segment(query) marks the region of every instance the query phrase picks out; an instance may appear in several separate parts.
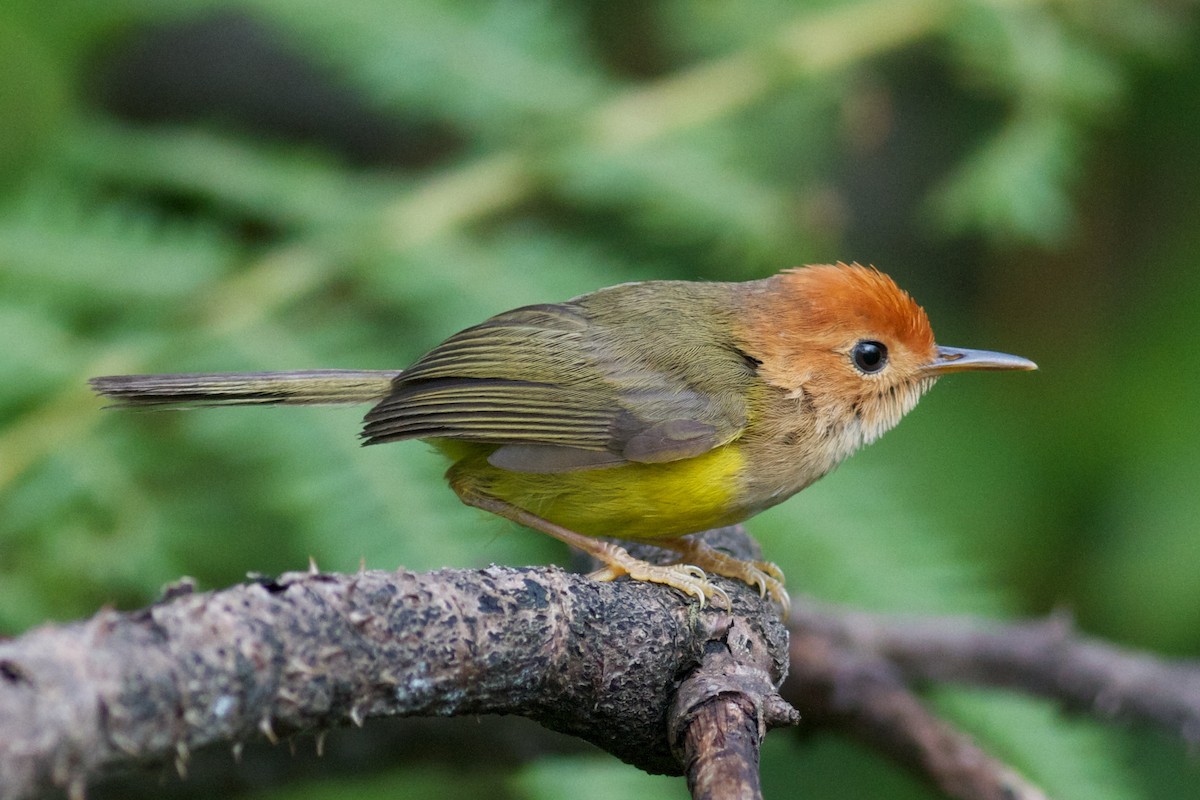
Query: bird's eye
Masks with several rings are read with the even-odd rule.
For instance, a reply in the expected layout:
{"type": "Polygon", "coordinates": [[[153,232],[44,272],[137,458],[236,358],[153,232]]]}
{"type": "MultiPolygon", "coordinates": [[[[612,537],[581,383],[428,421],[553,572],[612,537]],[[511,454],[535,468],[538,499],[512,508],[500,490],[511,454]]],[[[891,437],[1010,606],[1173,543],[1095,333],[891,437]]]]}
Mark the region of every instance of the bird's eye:
{"type": "Polygon", "coordinates": [[[887,347],[881,342],[869,340],[864,340],[855,344],[851,351],[851,358],[856,368],[867,375],[879,372],[886,365],[888,356],[887,347]]]}

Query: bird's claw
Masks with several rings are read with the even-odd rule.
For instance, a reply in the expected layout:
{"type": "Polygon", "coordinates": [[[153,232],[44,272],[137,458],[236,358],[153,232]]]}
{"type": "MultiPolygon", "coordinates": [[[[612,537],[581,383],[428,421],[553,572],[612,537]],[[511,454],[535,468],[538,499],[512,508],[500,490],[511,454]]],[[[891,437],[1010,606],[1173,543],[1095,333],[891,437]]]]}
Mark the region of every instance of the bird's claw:
{"type": "Polygon", "coordinates": [[[741,581],[756,589],[761,597],[768,597],[780,606],[785,619],[790,609],[790,597],[783,584],[784,578],[782,570],[774,563],[763,561],[749,561],[736,558],[695,540],[684,539],[663,544],[681,554],[680,565],[697,566],[710,573],[741,581]]]}
{"type": "Polygon", "coordinates": [[[615,547],[605,554],[605,566],[588,576],[599,581],[610,581],[623,576],[628,576],[634,580],[662,584],[676,589],[696,599],[702,609],[708,601],[731,610],[733,604],[728,594],[709,580],[708,575],[701,567],[690,564],[657,565],[635,558],[622,549],[615,547]]]}

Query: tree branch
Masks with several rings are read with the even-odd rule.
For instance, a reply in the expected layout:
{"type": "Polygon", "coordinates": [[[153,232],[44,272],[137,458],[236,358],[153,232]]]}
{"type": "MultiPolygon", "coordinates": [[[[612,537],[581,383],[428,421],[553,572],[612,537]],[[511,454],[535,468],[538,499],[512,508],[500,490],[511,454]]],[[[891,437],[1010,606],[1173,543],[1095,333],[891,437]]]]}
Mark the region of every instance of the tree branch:
{"type": "Polygon", "coordinates": [[[905,684],[899,671],[882,657],[856,651],[818,633],[807,633],[801,621],[791,635],[791,670],[782,690],[785,698],[799,709],[806,723],[813,725],[830,724],[885,754],[933,784],[947,796],[964,800],[1044,800],[1045,794],[1010,767],[987,754],[968,735],[931,713],[905,684]]]}
{"type": "Polygon", "coordinates": [[[911,680],[947,682],[1011,688],[1057,700],[1069,710],[1087,712],[1106,720],[1121,720],[1153,725],[1183,738],[1191,747],[1200,744],[1200,661],[1170,661],[1148,653],[1134,651],[1079,634],[1068,615],[1058,613],[1046,619],[1012,624],[959,617],[909,618],[875,615],[806,602],[795,605],[792,617],[793,627],[887,661],[911,680]]]}
{"type": "MultiPolygon", "coordinates": [[[[353,576],[295,573],[200,595],[185,581],[148,609],[130,613],[103,611],[85,622],[42,628],[0,644],[0,797],[22,798],[62,785],[79,797],[86,783],[116,766],[174,761],[182,772],[193,748],[327,730],[373,717],[517,714],[588,741],[647,771],[686,775],[695,798],[761,797],[757,768],[761,739],[770,726],[795,723],[794,702],[805,715],[806,729],[833,724],[917,771],[949,796],[969,800],[1042,798],[1040,790],[921,704],[911,682],[950,681],[1018,688],[1100,715],[1151,722],[1195,742],[1200,736],[1200,664],[1165,661],[1078,636],[1064,619],[1006,625],[958,618],[902,619],[844,610],[801,599],[791,610],[791,645],[775,611],[741,583],[725,582],[735,608],[703,610],[670,589],[633,582],[600,583],[558,570],[493,568],[425,573],[365,571],[353,576]],[[790,658],[791,672],[781,697],[776,691],[790,658]]],[[[740,528],[707,533],[706,541],[744,557],[756,555],[740,528]]]]}
{"type": "Polygon", "coordinates": [[[727,647],[709,653],[702,664],[682,684],[677,692],[670,717],[670,738],[679,763],[683,764],[693,797],[706,800],[754,800],[762,797],[759,775],[759,749],[768,724],[795,724],[799,719],[797,712],[780,697],[761,663],[763,636],[747,629],[738,617],[728,617],[721,621],[727,626],[720,635],[727,647]]]}
{"type": "MultiPolygon", "coordinates": [[[[598,757],[603,751],[581,739],[555,732],[519,715],[488,715],[452,717],[398,717],[370,719],[361,729],[352,726],[295,735],[273,745],[261,736],[232,743],[219,743],[192,751],[182,776],[171,761],[113,768],[87,784],[86,800],[202,800],[260,794],[266,791],[277,793],[315,781],[331,784],[370,780],[372,776],[395,771],[435,771],[461,780],[466,788],[496,781],[528,765],[553,757],[581,758],[598,757]]],[[[55,789],[37,797],[59,798],[63,793],[55,789]]]]}
{"type": "Polygon", "coordinates": [[[192,750],[214,741],[239,742],[261,734],[271,738],[393,715],[519,714],[589,741],[646,771],[678,774],[683,770],[669,743],[687,740],[707,701],[702,690],[686,692],[673,719],[678,687],[698,685],[688,677],[729,669],[744,681],[702,683],[748,704],[756,733],[796,719],[775,692],[786,667],[786,632],[773,611],[745,586],[726,584],[735,601],[732,613],[710,607],[702,611],[672,590],[634,582],[600,583],[559,570],[490,568],[482,570],[443,570],[425,574],[371,571],[347,576],[297,572],[213,593],[196,594],[183,587],[155,605],[134,613],[102,612],[86,622],[41,628],[0,645],[0,797],[26,797],[52,786],[64,786],[77,796],[91,778],[114,765],[175,759],[182,770],[192,750]]]}
{"type": "Polygon", "coordinates": [[[1118,718],[1152,724],[1182,736],[1191,746],[1200,740],[1200,662],[1173,662],[1080,636],[1065,616],[1057,615],[1043,621],[1008,624],[963,618],[906,618],[857,612],[800,598],[793,606],[791,617],[791,671],[783,689],[784,697],[799,708],[807,724],[832,724],[921,775],[951,797],[976,800],[1043,797],[1043,793],[1008,766],[988,756],[966,735],[925,709],[909,685],[914,682],[951,682],[1018,689],[1059,701],[1068,709],[1090,712],[1106,720],[1118,718]]]}

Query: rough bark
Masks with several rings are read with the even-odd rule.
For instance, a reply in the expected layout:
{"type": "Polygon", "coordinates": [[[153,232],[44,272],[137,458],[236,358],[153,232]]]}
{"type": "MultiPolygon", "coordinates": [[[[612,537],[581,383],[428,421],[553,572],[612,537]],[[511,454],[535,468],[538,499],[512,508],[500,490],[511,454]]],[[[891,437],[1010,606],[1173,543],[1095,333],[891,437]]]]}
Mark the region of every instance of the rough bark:
{"type": "MultiPolygon", "coordinates": [[[[794,712],[774,693],[786,670],[786,629],[749,588],[730,584],[733,610],[703,609],[665,588],[629,582],[603,584],[558,570],[493,568],[425,573],[365,571],[355,575],[293,573],[213,593],[192,593],[185,584],[148,609],[130,613],[102,612],[86,622],[45,627],[0,645],[0,797],[25,797],[53,785],[76,792],[112,765],[175,759],[183,769],[193,749],[214,742],[238,742],[260,735],[271,739],[390,715],[519,714],[589,741],[646,771],[679,774],[683,770],[670,744],[687,736],[688,723],[671,719],[678,689],[694,674],[711,676],[710,659],[744,679],[742,685],[716,679],[704,684],[722,692],[767,692],[768,698],[746,694],[757,732],[794,721],[794,712]]],[[[679,706],[679,714],[691,714],[706,702],[701,690],[679,706]]]]}
{"type": "MultiPolygon", "coordinates": [[[[935,680],[1010,687],[1052,698],[1070,709],[1156,725],[1195,743],[1200,737],[1200,664],[1164,660],[1078,635],[1063,618],[1008,624],[958,618],[912,619],[867,614],[800,599],[791,610],[791,641],[775,610],[742,584],[723,582],[735,602],[732,609],[705,608],[665,587],[628,582],[602,583],[558,570],[493,568],[425,573],[365,571],[355,575],[293,573],[202,595],[182,581],[151,607],[126,614],[107,610],[84,622],[44,627],[0,644],[0,797],[26,798],[59,786],[79,797],[87,784],[114,767],[173,762],[184,772],[193,749],[222,741],[237,750],[247,741],[322,732],[375,717],[516,714],[588,741],[648,771],[686,775],[696,798],[759,797],[758,750],[767,728],[793,723],[799,706],[805,731],[832,725],[896,759],[954,798],[1042,798],[1042,791],[924,706],[913,687],[935,680]],[[790,660],[791,676],[777,694],[790,660]]],[[[725,530],[707,540],[745,557],[754,555],[752,544],[739,530],[725,530]]]]}

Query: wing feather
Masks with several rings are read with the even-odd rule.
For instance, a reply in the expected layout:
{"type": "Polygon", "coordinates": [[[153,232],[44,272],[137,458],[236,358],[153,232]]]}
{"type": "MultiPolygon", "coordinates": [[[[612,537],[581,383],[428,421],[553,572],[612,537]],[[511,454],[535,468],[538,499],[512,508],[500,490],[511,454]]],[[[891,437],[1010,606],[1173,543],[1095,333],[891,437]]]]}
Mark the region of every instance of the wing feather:
{"type": "Polygon", "coordinates": [[[737,437],[746,425],[745,385],[754,375],[735,348],[723,342],[687,341],[663,356],[681,329],[667,314],[660,336],[642,345],[646,330],[620,330],[638,317],[612,311],[620,306],[621,290],[635,291],[650,284],[629,284],[559,305],[531,306],[511,311],[454,335],[396,378],[392,393],[367,414],[363,435],[368,444],[411,438],[445,438],[496,444],[492,463],[515,471],[552,472],[597,468],[631,461],[660,462],[695,456],[737,437]],[[660,351],[645,358],[647,348],[660,351]]]}

